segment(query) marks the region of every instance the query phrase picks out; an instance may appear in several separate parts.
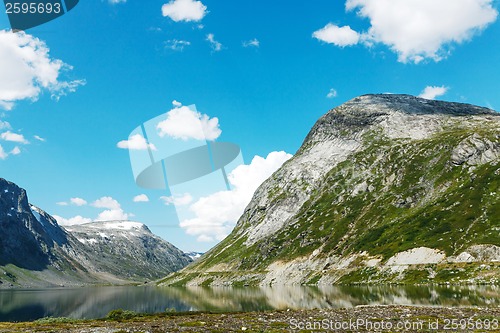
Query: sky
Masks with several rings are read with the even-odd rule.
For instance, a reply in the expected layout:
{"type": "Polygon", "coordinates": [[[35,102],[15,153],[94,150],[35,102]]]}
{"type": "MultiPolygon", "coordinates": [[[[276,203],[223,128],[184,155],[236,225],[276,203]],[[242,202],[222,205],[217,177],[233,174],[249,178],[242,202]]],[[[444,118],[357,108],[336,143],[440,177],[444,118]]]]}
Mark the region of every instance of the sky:
{"type": "Polygon", "coordinates": [[[500,47],[499,2],[488,0],[389,0],[305,1],[121,0],[87,0],[57,19],[19,33],[12,33],[3,3],[0,7],[0,176],[26,189],[31,202],[55,216],[62,225],[110,219],[128,219],[144,223],[155,233],[185,251],[206,251],[229,233],[258,185],[294,154],[317,119],[329,110],[359,95],[371,93],[400,93],[499,108],[500,47]],[[229,191],[222,180],[205,180],[205,193],[193,193],[197,179],[183,188],[146,189],[136,185],[130,155],[150,153],[158,157],[173,147],[194,147],[208,142],[229,142],[239,146],[242,154],[226,168],[229,191]],[[154,143],[147,141],[142,132],[132,132],[151,119],[160,119],[147,131],[159,136],[154,143]],[[174,139],[181,143],[173,146],[162,140],[174,139]]]}

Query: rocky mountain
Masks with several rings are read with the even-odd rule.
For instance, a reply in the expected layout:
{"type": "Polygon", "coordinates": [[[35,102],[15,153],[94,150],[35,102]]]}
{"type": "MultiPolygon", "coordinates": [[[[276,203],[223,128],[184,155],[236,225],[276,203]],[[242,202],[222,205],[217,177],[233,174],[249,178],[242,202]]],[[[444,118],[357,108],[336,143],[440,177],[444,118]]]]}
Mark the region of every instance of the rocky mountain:
{"type": "Polygon", "coordinates": [[[95,222],[79,225],[68,226],[64,227],[85,247],[85,253],[93,253],[92,260],[87,264],[92,265],[95,271],[109,273],[122,278],[133,280],[143,279],[150,280],[157,279],[168,273],[179,270],[187,265],[192,261],[190,257],[169,243],[154,234],[142,223],[127,221],[108,221],[106,222],[95,222]]]}
{"type": "Polygon", "coordinates": [[[128,222],[110,222],[96,223],[74,228],[74,234],[58,225],[54,218],[36,206],[29,204],[26,191],[15,184],[0,177],[0,288],[17,287],[32,287],[113,283],[122,283],[155,279],[187,265],[192,260],[167,242],[154,235],[143,224],[128,222]],[[100,233],[108,232],[109,237],[98,237],[100,233]]]}
{"type": "Polygon", "coordinates": [[[189,256],[193,261],[198,259],[205,253],[199,252],[192,251],[188,252],[185,252],[185,254],[189,256]]]}
{"type": "Polygon", "coordinates": [[[500,113],[473,105],[428,100],[406,95],[366,95],[354,99],[330,111],[318,120],[295,155],[258,188],[232,233],[204,256],[181,271],[168,276],[160,284],[203,285],[374,283],[498,283],[500,274],[500,113]]]}

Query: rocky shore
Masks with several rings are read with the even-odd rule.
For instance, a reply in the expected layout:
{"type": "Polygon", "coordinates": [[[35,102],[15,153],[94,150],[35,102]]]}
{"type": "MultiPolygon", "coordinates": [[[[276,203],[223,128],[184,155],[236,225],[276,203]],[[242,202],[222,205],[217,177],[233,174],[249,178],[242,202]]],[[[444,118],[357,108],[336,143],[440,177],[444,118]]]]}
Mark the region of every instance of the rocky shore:
{"type": "Polygon", "coordinates": [[[112,311],[106,318],[94,320],[74,320],[63,318],[47,318],[33,322],[17,323],[0,323],[0,333],[41,332],[88,333],[126,333],[201,332],[500,332],[500,308],[476,308],[421,307],[401,306],[360,306],[354,308],[307,310],[289,310],[260,312],[230,313],[209,313],[205,312],[187,313],[168,312],[152,315],[145,315],[119,310],[112,311]]]}

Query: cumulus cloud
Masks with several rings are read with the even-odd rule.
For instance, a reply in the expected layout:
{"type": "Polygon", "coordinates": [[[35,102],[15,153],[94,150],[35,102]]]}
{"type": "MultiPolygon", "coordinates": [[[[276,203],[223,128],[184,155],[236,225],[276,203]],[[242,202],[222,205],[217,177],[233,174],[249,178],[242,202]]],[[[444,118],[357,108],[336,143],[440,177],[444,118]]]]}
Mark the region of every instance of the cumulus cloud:
{"type": "Polygon", "coordinates": [[[165,48],[170,49],[174,51],[183,51],[185,47],[191,45],[191,42],[183,40],[171,39],[172,40],[168,40],[164,43],[165,47],[165,48]]]}
{"type": "Polygon", "coordinates": [[[255,156],[249,165],[240,165],[231,172],[228,177],[233,189],[229,191],[220,191],[206,197],[202,197],[188,207],[194,214],[193,218],[181,221],[180,225],[188,234],[196,236],[198,241],[211,241],[222,240],[234,227],[237,221],[250,201],[257,187],[265,180],[285,162],[293,156],[282,151],[270,153],[265,159],[259,156],[255,156]]]}
{"type": "Polygon", "coordinates": [[[44,142],[46,141],[46,139],[41,137],[37,135],[34,135],[34,138],[39,141],[44,142]]]}
{"type": "Polygon", "coordinates": [[[58,215],[53,215],[59,225],[66,226],[77,225],[92,222],[91,218],[86,218],[79,215],[76,216],[68,219],[62,217],[58,215]]]}
{"type": "Polygon", "coordinates": [[[371,23],[368,31],[361,33],[356,32],[348,27],[340,27],[330,24],[312,34],[313,36],[323,41],[341,46],[345,46],[360,43],[370,46],[376,43],[380,43],[387,46],[398,55],[398,61],[405,63],[410,62],[418,63],[426,59],[440,61],[448,55],[453,44],[460,44],[469,40],[483,30],[497,19],[498,12],[493,6],[493,0],[414,0],[410,1],[392,0],[346,0],[346,11],[352,11],[356,10],[359,17],[368,19],[371,23]],[[358,37],[356,42],[356,33],[358,37]]]}
{"type": "Polygon", "coordinates": [[[0,139],[4,140],[5,141],[15,142],[24,144],[28,144],[30,142],[26,140],[22,134],[13,133],[13,132],[8,131],[1,134],[0,135],[0,139]]]}
{"type": "Polygon", "coordinates": [[[171,18],[175,22],[183,21],[188,22],[192,21],[196,22],[202,20],[204,16],[208,13],[207,8],[201,1],[191,0],[173,0],[168,3],[162,6],[162,16],[171,18]]]}
{"type": "MultiPolygon", "coordinates": [[[[93,221],[102,221],[123,220],[127,220],[134,214],[125,213],[121,207],[120,203],[116,200],[109,196],[104,196],[94,202],[90,205],[96,208],[106,209],[99,213],[95,219],[84,217],[80,215],[67,219],[57,215],[53,215],[56,219],[59,224],[64,225],[72,225],[92,222],[93,221]]],[[[86,201],[80,198],[71,198],[70,203],[74,205],[81,206],[88,204],[86,201]]],[[[57,204],[61,206],[68,206],[68,202],[58,202],[57,204]]]]}
{"type": "Polygon", "coordinates": [[[427,99],[435,99],[435,98],[443,95],[447,92],[449,88],[444,86],[427,86],[422,92],[419,96],[419,97],[427,99]]]}
{"type": "Polygon", "coordinates": [[[100,213],[99,214],[95,221],[105,221],[124,220],[128,220],[129,218],[129,214],[125,213],[121,208],[117,209],[112,209],[106,210],[100,213]]]}
{"type": "Polygon", "coordinates": [[[49,49],[44,42],[37,38],[23,32],[14,33],[6,30],[0,30],[0,74],[0,107],[7,110],[12,109],[17,101],[24,100],[37,100],[42,91],[48,91],[52,97],[56,99],[70,92],[74,92],[78,86],[85,84],[84,80],[67,81],[61,80],[61,73],[72,69],[73,68],[60,60],[51,58],[49,54],[49,49]]]}
{"type": "Polygon", "coordinates": [[[95,201],[91,204],[93,207],[99,208],[114,209],[118,209],[122,208],[118,201],[109,196],[105,196],[95,201]]]}
{"type": "Polygon", "coordinates": [[[75,198],[70,198],[70,203],[76,206],[82,206],[87,205],[87,201],[83,199],[78,197],[73,197],[75,198]]]}
{"type": "Polygon", "coordinates": [[[260,45],[260,43],[258,39],[255,38],[247,41],[243,41],[242,46],[245,47],[254,47],[258,48],[260,45]]]}
{"type": "Polygon", "coordinates": [[[145,194],[142,194],[138,195],[133,198],[133,202],[149,202],[149,199],[147,195],[145,194]]]}
{"type": "Polygon", "coordinates": [[[339,27],[329,22],[325,27],[314,32],[313,37],[324,42],[337,45],[337,46],[342,47],[354,45],[358,43],[360,39],[360,34],[352,29],[348,26],[339,27]]]}
{"type": "Polygon", "coordinates": [[[209,43],[211,47],[214,52],[217,52],[222,50],[222,44],[219,42],[215,40],[214,35],[213,33],[209,33],[208,35],[207,33],[206,39],[209,43]]]}
{"type": "Polygon", "coordinates": [[[181,107],[182,105],[182,103],[176,100],[173,100],[172,103],[173,106],[176,107],[181,107]]]}
{"type": "Polygon", "coordinates": [[[130,136],[128,140],[123,140],[117,143],[117,147],[122,149],[139,150],[145,150],[150,149],[155,151],[157,150],[154,144],[148,144],[146,140],[143,136],[139,134],[135,134],[135,135],[130,136]]]}
{"type": "Polygon", "coordinates": [[[212,141],[218,138],[222,132],[219,126],[218,117],[211,118],[207,115],[192,110],[184,105],[180,107],[176,107],[167,113],[167,118],[159,123],[158,123],[157,127],[160,137],[169,136],[175,139],[187,140],[191,139],[200,140],[208,140],[212,141]]]}
{"type": "Polygon", "coordinates": [[[161,196],[160,198],[164,203],[166,205],[184,206],[189,204],[193,201],[193,197],[188,193],[186,193],[180,196],[161,196]]]}
{"type": "Polygon", "coordinates": [[[326,97],[329,98],[333,98],[337,97],[337,93],[336,89],[332,88],[331,88],[326,97]]]}

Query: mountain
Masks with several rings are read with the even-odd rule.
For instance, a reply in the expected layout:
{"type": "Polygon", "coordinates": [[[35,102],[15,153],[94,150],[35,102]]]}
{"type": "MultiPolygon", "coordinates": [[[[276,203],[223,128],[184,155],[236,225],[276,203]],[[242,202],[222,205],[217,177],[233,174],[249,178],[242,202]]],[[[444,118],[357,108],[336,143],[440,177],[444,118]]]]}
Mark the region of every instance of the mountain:
{"type": "Polygon", "coordinates": [[[472,105],[428,100],[406,95],[365,95],[356,98],[328,112],[316,122],[297,153],[258,188],[232,233],[197,261],[161,281],[165,285],[331,284],[370,283],[499,283],[500,269],[500,115],[492,110],[472,105]]]}
{"type": "Polygon", "coordinates": [[[185,252],[186,256],[187,255],[194,261],[200,258],[204,253],[200,252],[190,251],[192,252],[185,252]]]}
{"type": "Polygon", "coordinates": [[[189,256],[185,254],[171,244],[156,236],[142,223],[127,221],[109,221],[105,222],[95,222],[79,225],[68,226],[64,227],[85,247],[85,252],[94,254],[91,264],[97,272],[106,272],[122,278],[134,280],[143,279],[151,280],[160,278],[167,273],[179,270],[187,265],[192,261],[189,256]]]}
{"type": "Polygon", "coordinates": [[[167,242],[152,234],[144,225],[130,222],[108,222],[96,223],[74,228],[74,234],[58,225],[54,218],[36,206],[29,204],[26,191],[15,184],[0,177],[0,288],[19,287],[34,287],[112,283],[122,283],[155,279],[187,265],[192,260],[167,242]],[[96,236],[98,232],[108,232],[109,236],[106,240],[96,236]]]}

